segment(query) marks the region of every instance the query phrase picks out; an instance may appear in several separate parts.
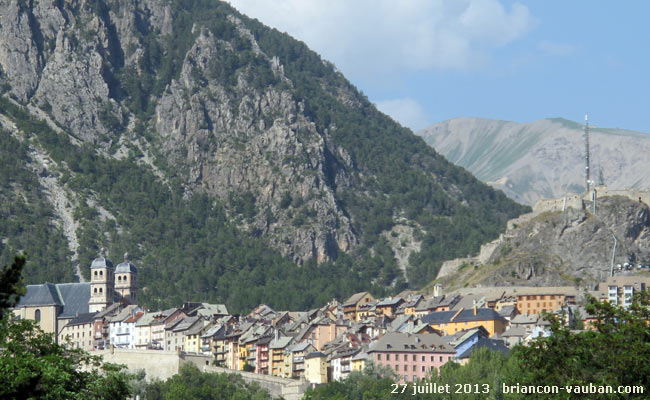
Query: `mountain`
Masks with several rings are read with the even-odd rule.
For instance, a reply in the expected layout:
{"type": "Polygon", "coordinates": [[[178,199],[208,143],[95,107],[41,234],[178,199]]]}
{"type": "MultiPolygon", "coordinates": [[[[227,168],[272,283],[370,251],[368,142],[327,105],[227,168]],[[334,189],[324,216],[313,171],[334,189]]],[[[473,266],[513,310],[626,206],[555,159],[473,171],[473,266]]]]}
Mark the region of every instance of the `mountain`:
{"type": "MultiPolygon", "coordinates": [[[[456,165],[462,166],[493,187],[504,191],[509,197],[521,203],[532,205],[538,200],[544,198],[555,198],[584,191],[584,156],[583,125],[560,118],[545,119],[529,123],[520,123],[477,118],[456,118],[436,124],[417,132],[430,145],[456,165]]],[[[650,177],[645,172],[650,166],[650,134],[620,129],[592,128],[590,134],[591,179],[598,183],[601,176],[604,184],[613,189],[635,188],[640,189],[650,188],[650,177]]]]}
{"type": "Polygon", "coordinates": [[[421,139],[377,110],[336,68],[298,41],[241,14],[227,4],[212,0],[135,1],[88,0],[76,2],[16,0],[0,3],[0,123],[3,129],[3,151],[12,157],[11,165],[2,164],[1,215],[11,229],[1,228],[0,263],[20,249],[28,251],[27,281],[70,279],[69,258],[77,266],[76,275],[82,280],[90,262],[104,246],[113,259],[128,251],[141,272],[142,301],[151,306],[162,306],[196,297],[243,309],[263,301],[280,308],[304,308],[357,291],[371,289],[379,293],[421,284],[434,277],[442,261],[476,251],[482,242],[498,237],[508,219],[527,211],[427,147],[421,139]]]}
{"type": "Polygon", "coordinates": [[[615,237],[617,242],[614,264],[630,263],[637,273],[639,265],[650,265],[650,191],[611,190],[599,186],[595,213],[589,196],[571,196],[566,200],[544,201],[537,203],[532,213],[525,214],[509,222],[507,230],[499,239],[484,245],[477,257],[445,262],[436,281],[449,289],[473,285],[495,286],[511,285],[524,286],[545,286],[584,285],[590,287],[606,279],[610,275],[615,237]]]}

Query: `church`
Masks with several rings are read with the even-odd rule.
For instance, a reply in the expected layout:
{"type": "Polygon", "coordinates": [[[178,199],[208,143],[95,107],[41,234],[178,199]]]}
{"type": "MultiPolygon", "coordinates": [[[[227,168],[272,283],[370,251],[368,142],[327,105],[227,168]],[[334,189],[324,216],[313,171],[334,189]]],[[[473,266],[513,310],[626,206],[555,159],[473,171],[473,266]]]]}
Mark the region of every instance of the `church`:
{"type": "Polygon", "coordinates": [[[30,319],[36,321],[44,332],[53,333],[58,339],[59,333],[68,323],[81,315],[93,314],[104,310],[114,304],[137,304],[137,267],[129,261],[128,253],[124,255],[124,261],[115,268],[112,261],[105,256],[102,248],[100,255],[92,261],[90,268],[90,282],[68,283],[27,285],[27,291],[14,310],[14,316],[23,319],[30,319]]]}

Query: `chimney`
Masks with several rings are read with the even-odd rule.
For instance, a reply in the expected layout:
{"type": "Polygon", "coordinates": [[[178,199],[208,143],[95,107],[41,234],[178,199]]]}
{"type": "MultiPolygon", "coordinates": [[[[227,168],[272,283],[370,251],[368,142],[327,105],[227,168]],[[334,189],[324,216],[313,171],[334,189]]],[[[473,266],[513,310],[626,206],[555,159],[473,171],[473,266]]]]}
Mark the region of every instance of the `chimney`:
{"type": "Polygon", "coordinates": [[[476,300],[473,300],[473,314],[476,315],[477,313],[477,307],[476,300]]]}

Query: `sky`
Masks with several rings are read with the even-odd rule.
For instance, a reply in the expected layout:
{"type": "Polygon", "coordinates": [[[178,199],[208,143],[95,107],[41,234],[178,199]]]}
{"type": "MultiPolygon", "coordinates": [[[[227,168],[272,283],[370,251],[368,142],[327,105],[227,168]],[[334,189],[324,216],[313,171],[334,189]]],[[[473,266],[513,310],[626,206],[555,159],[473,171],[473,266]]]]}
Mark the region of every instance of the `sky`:
{"type": "Polygon", "coordinates": [[[541,0],[524,2],[500,0],[228,0],[239,11],[306,43],[309,47],[331,62],[381,110],[414,131],[454,117],[480,117],[525,122],[546,118],[559,117],[581,122],[589,112],[590,123],[598,127],[619,128],[650,132],[650,1],[632,0],[621,2],[597,2],[582,0],[541,0]]]}

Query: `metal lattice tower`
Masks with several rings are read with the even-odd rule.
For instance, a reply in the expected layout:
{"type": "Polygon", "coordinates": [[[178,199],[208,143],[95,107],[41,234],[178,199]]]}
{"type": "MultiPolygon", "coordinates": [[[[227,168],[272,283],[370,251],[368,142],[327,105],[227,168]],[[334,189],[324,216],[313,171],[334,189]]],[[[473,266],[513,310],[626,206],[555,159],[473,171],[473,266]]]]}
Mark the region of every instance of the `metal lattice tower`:
{"type": "Polygon", "coordinates": [[[590,160],[589,137],[589,129],[588,114],[585,114],[585,127],[583,137],[584,137],[585,151],[585,189],[588,193],[590,186],[590,160]]]}

